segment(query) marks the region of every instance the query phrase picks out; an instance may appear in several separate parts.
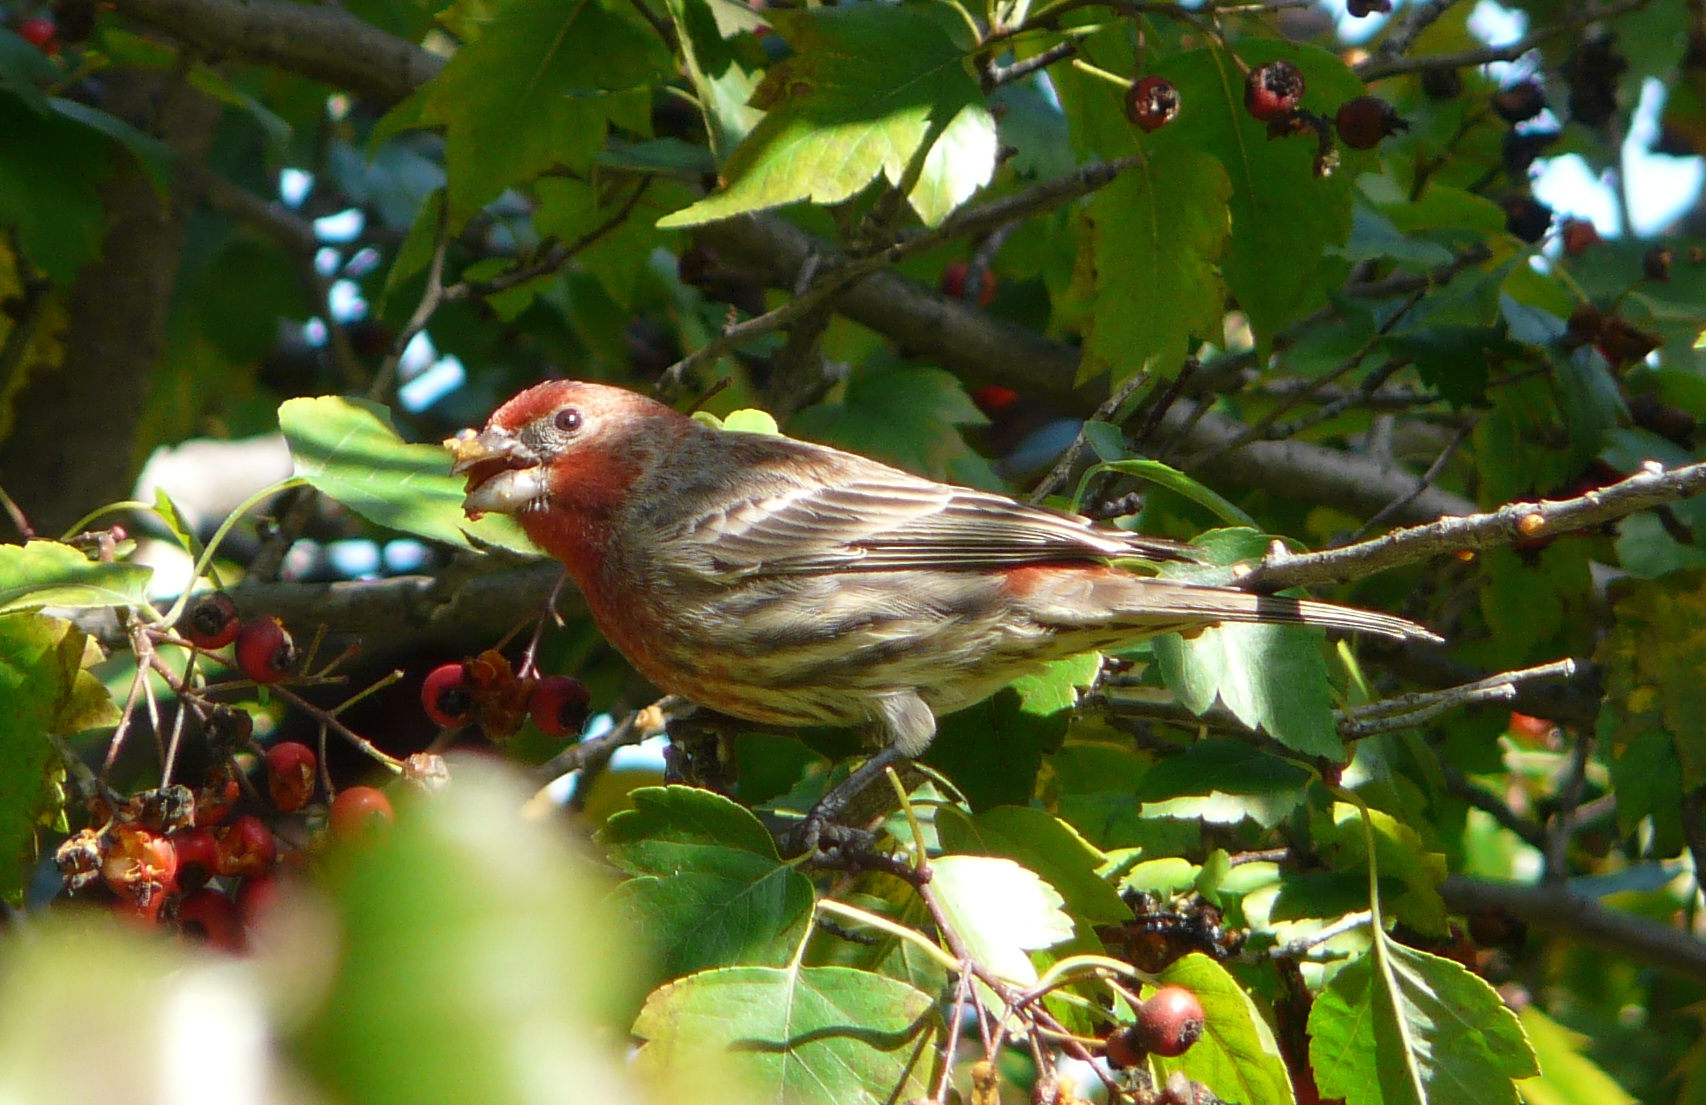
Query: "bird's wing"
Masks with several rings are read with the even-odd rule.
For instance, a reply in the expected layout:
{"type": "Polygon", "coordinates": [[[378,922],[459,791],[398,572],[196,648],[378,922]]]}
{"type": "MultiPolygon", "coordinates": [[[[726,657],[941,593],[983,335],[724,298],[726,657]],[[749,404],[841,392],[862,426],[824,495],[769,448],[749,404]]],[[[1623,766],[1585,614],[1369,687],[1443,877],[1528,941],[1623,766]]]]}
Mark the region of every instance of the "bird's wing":
{"type": "Polygon", "coordinates": [[[928,481],[879,464],[836,453],[824,480],[774,485],[697,517],[688,538],[721,576],[928,568],[967,569],[1013,566],[1051,561],[1140,557],[1158,560],[1195,559],[1188,545],[1097,526],[1081,517],[1021,503],[1002,495],[928,481]]]}

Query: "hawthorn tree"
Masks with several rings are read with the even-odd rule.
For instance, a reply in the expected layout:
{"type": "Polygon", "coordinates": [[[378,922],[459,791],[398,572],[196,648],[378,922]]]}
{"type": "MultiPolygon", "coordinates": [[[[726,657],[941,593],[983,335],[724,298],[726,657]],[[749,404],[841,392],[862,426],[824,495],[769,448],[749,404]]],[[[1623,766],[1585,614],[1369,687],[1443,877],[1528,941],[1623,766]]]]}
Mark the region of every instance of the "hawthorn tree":
{"type": "Polygon", "coordinates": [[[1575,153],[1613,182],[1642,87],[1664,87],[1657,149],[1706,153],[1706,12],[1696,0],[1520,1],[1521,37],[1489,47],[1455,0],[1353,0],[1339,22],[1311,0],[1189,5],[1160,0],[918,0],[814,6],[753,0],[348,0],[62,0],[0,7],[0,490],[16,541],[0,547],[0,803],[0,1098],[174,1100],[213,1088],[258,1100],[709,1100],[1483,1103],[1701,1100],[1706,751],[1701,694],[1706,567],[1696,420],[1706,415],[1706,261],[1698,208],[1659,239],[1609,238],[1533,198],[1536,158],[1575,153]],[[869,815],[871,847],[791,858],[776,841],[859,756],[858,733],[765,733],[657,696],[594,633],[578,597],[505,519],[468,520],[440,441],[547,376],[600,379],[655,393],[734,432],[783,432],[1201,544],[1200,576],[1392,610],[1439,631],[1446,645],[1385,646],[1288,627],[1221,628],[1060,663],[957,715],[869,815]],[[185,481],[134,500],[136,472],[157,446],[277,434],[289,449],[288,479],[244,482],[215,513],[185,508],[183,490],[233,482],[234,444],[185,481]],[[618,750],[664,734],[664,767],[628,766],[618,750]],[[332,542],[367,542],[366,568],[323,555],[332,542]]]}

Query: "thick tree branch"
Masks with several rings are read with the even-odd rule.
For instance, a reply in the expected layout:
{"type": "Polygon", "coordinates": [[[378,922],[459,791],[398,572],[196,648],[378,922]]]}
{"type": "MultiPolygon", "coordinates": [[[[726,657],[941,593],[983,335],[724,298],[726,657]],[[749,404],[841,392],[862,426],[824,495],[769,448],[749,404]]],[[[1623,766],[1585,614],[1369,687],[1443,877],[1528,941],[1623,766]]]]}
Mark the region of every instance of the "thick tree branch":
{"type": "Polygon", "coordinates": [[[1426,55],[1418,57],[1390,57],[1379,53],[1353,69],[1366,82],[1372,82],[1386,77],[1432,69],[1457,69],[1516,59],[1555,37],[1586,25],[1615,17],[1644,7],[1649,0],[1622,0],[1602,8],[1588,6],[1575,18],[1557,20],[1511,44],[1500,47],[1489,47],[1449,54],[1426,55]]]}
{"type": "Polygon", "coordinates": [[[1694,981],[1706,983],[1706,943],[1679,929],[1605,907],[1598,900],[1571,892],[1565,885],[1536,886],[1497,882],[1463,876],[1449,876],[1439,889],[1447,905],[1455,914],[1503,910],[1539,930],[1694,981]]]}
{"type": "Polygon", "coordinates": [[[116,0],[115,8],[124,17],[206,50],[235,55],[248,62],[270,65],[349,91],[385,107],[400,101],[443,69],[444,59],[360,19],[333,5],[312,5],[273,0],[116,0]]]}

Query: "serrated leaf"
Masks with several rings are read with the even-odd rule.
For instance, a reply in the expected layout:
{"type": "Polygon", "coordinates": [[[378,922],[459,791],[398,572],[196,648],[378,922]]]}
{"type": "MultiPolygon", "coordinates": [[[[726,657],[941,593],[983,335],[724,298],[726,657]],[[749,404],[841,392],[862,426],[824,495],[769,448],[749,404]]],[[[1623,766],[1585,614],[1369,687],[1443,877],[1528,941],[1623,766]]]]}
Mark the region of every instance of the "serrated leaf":
{"type": "Polygon", "coordinates": [[[110,169],[112,143],[102,136],[51,111],[39,115],[16,96],[0,95],[0,224],[14,228],[24,255],[57,284],[70,285],[80,267],[98,255],[105,220],[97,186],[110,169]]]}
{"type": "Polygon", "coordinates": [[[1199,818],[1212,823],[1233,824],[1248,818],[1265,828],[1275,827],[1302,803],[1313,773],[1303,766],[1265,752],[1245,742],[1219,737],[1196,742],[1179,754],[1160,760],[1145,776],[1138,791],[1145,816],[1199,818]]]}
{"type": "Polygon", "coordinates": [[[1180,986],[1194,993],[1204,1009],[1204,1035],[1180,1058],[1158,1058],[1154,1061],[1164,1074],[1179,1070],[1192,1080],[1203,1083],[1229,1105],[1288,1105],[1295,1100],[1291,1080],[1272,1031],[1238,981],[1213,959],[1194,952],[1174,962],[1160,975],[1160,984],[1180,986]]]}
{"type": "Polygon", "coordinates": [[[658,38],[629,5],[611,0],[506,0],[495,8],[476,39],[460,48],[430,85],[420,108],[420,121],[446,127],[445,161],[451,226],[456,229],[506,187],[523,182],[556,165],[588,171],[612,121],[649,134],[650,83],[662,75],[670,61],[658,38]]]}
{"type": "Polygon", "coordinates": [[[802,11],[772,10],[769,17],[796,54],[770,68],[751,103],[768,112],[724,162],[725,188],[658,222],[663,227],[688,227],[755,210],[807,200],[826,205],[846,200],[880,177],[897,186],[906,182],[914,159],[922,155],[922,168],[906,195],[925,224],[936,225],[992,178],[997,148],[996,127],[962,53],[935,21],[912,9],[889,5],[855,5],[802,11]]]}
{"type": "Polygon", "coordinates": [[[1097,194],[1086,209],[1088,272],[1093,281],[1093,299],[1084,335],[1085,356],[1079,370],[1080,382],[1109,371],[1115,384],[1146,370],[1171,378],[1181,369],[1192,339],[1219,335],[1226,294],[1216,263],[1224,250],[1230,226],[1226,209],[1231,187],[1221,163],[1208,153],[1188,147],[1163,148],[1125,172],[1097,194]]]}
{"type": "Polygon", "coordinates": [[[786,962],[797,940],[797,929],[810,910],[814,895],[809,879],[778,859],[773,839],[750,811],[712,792],[681,786],[636,789],[630,796],[635,808],[613,816],[599,836],[614,865],[635,876],[618,889],[614,902],[634,933],[656,951],[665,977],[677,977],[703,968],[755,962],[777,964],[786,962]]]}
{"type": "Polygon", "coordinates": [[[161,201],[165,202],[172,159],[171,151],[162,141],[114,115],[78,101],[59,97],[49,97],[49,106],[54,113],[80,126],[104,136],[126,149],[137,160],[161,201]]]}
{"type": "Polygon", "coordinates": [[[987,421],[968,396],[959,380],[942,369],[914,367],[867,367],[854,372],[842,402],[819,404],[798,412],[789,422],[788,431],[794,436],[830,444],[868,455],[930,478],[945,479],[952,464],[971,450],[955,426],[981,424],[987,421]]]}
{"type": "Polygon", "coordinates": [[[1594,655],[1604,669],[1606,721],[1620,746],[1635,741],[1644,730],[1655,729],[1668,733],[1675,747],[1684,790],[1692,790],[1706,783],[1706,691],[1699,674],[1706,662],[1706,643],[1697,629],[1706,613],[1706,569],[1693,568],[1671,573],[1656,580],[1623,582],[1613,591],[1615,624],[1594,655]]]}
{"type": "Polygon", "coordinates": [[[1348,803],[1336,802],[1329,814],[1312,817],[1312,833],[1320,853],[1337,869],[1367,865],[1367,842],[1364,826],[1365,815],[1374,835],[1377,869],[1382,880],[1397,879],[1406,887],[1403,894],[1395,898],[1382,894],[1383,910],[1422,932],[1444,935],[1447,931],[1446,909],[1437,889],[1447,873],[1444,855],[1428,850],[1419,833],[1381,810],[1363,811],[1348,803]]]}
{"type": "Polygon", "coordinates": [[[1021,985],[1035,983],[1038,977],[1028,952],[1050,948],[1072,937],[1073,924],[1062,908],[1064,901],[1059,893],[1035,873],[1008,859],[981,856],[949,855],[931,861],[932,886],[940,901],[945,919],[960,936],[973,960],[1002,978],[1021,985]]]}
{"type": "Polygon", "coordinates": [[[935,824],[943,849],[953,853],[1004,857],[1014,860],[1043,878],[1062,895],[1067,910],[1093,924],[1112,924],[1131,919],[1131,912],[1109,882],[1096,873],[1107,857],[1066,824],[1045,811],[1029,806],[997,806],[970,817],[951,805],[938,809],[935,824]]]}
{"type": "MultiPolygon", "coordinates": [[[[1230,209],[1232,229],[1221,269],[1262,348],[1280,328],[1325,303],[1346,264],[1329,250],[1346,242],[1352,225],[1351,183],[1369,158],[1355,151],[1341,150],[1345,164],[1325,180],[1312,175],[1317,144],[1307,136],[1269,141],[1263,125],[1243,108],[1245,72],[1222,48],[1185,51],[1157,63],[1153,71],[1172,80],[1182,101],[1178,118],[1147,140],[1156,153],[1173,145],[1203,151],[1221,160],[1231,184],[1230,209]]],[[[1367,91],[1337,56],[1315,47],[1247,39],[1239,45],[1239,58],[1251,67],[1282,57],[1300,68],[1307,85],[1302,107],[1331,117],[1340,104],[1367,91]]]]}
{"type": "Polygon", "coordinates": [[[474,523],[462,512],[463,479],[449,475],[450,458],[441,446],[404,443],[391,424],[389,410],[376,403],[338,397],[288,399],[279,409],[279,424],[292,453],[296,474],[330,497],[378,525],[464,547],[474,547],[469,538],[520,553],[537,553],[518,526],[507,516],[489,515],[474,523]]]}
{"type": "Polygon", "coordinates": [[[708,1059],[714,1069],[730,1069],[748,1092],[746,1099],[805,1105],[885,1105],[926,1095],[931,1039],[939,1028],[931,997],[903,982],[844,966],[794,967],[786,969],[740,967],[704,972],[661,987],[651,995],[631,1031],[642,1040],[634,1062],[643,1072],[680,1076],[697,1072],[708,1059]]]}
{"type": "Polygon", "coordinates": [[[1310,1060],[1322,1097],[1343,1097],[1349,1105],[1516,1105],[1517,1093],[1513,1080],[1538,1074],[1536,1061],[1517,1018],[1488,984],[1455,962],[1382,939],[1375,949],[1341,969],[1316,999],[1309,1020],[1310,1060]]]}
{"type": "Polygon", "coordinates": [[[1038,675],[1024,677],[979,703],[939,719],[937,737],[923,759],[950,777],[977,811],[998,805],[1022,805],[1030,800],[1043,755],[1059,747],[1066,734],[1080,688],[1091,684],[1100,668],[1100,655],[1091,653],[1050,664],[1038,675]]]}
{"type": "Polygon", "coordinates": [[[64,800],[59,784],[64,771],[48,734],[68,735],[84,727],[84,718],[112,716],[113,706],[103,687],[84,670],[86,637],[67,621],[34,613],[11,613],[0,617],[0,701],[7,705],[0,712],[0,896],[15,907],[22,904],[23,893],[36,858],[36,830],[43,821],[56,816],[64,800]],[[105,701],[104,712],[92,696],[105,701]]]}
{"type": "Polygon", "coordinates": [[[124,562],[106,563],[93,561],[76,548],[53,541],[36,540],[23,546],[0,544],[0,613],[50,606],[72,608],[122,607],[133,608],[147,605],[147,588],[154,571],[146,566],[124,562]]]}
{"type": "Polygon", "coordinates": [[[724,161],[764,116],[762,111],[748,105],[762,77],[741,60],[725,38],[724,22],[750,29],[762,24],[762,17],[745,6],[722,0],[668,0],[667,6],[678,35],[688,76],[692,80],[707,126],[708,143],[718,162],[724,161]]]}

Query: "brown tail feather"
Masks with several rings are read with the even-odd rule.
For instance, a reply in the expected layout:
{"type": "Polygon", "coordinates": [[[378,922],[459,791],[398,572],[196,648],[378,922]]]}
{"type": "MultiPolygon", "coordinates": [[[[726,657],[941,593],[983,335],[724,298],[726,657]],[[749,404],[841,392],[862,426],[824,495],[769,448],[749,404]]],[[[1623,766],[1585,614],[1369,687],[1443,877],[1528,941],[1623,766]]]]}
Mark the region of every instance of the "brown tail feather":
{"type": "Polygon", "coordinates": [[[1140,615],[1145,623],[1167,622],[1175,619],[1206,622],[1292,624],[1370,633],[1397,640],[1415,640],[1438,643],[1444,639],[1423,626],[1396,616],[1315,600],[1255,594],[1234,588],[1146,578],[1123,605],[1140,615]]]}

